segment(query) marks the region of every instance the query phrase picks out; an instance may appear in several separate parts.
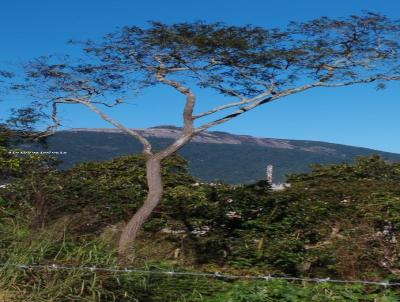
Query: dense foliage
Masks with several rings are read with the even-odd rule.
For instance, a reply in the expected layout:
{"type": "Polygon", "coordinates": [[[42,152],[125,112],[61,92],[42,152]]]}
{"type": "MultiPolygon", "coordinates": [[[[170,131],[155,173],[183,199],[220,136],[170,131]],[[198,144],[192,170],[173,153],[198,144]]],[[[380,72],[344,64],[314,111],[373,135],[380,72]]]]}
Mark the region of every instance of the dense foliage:
{"type": "MultiPolygon", "coordinates": [[[[345,279],[398,280],[399,269],[400,165],[388,163],[377,157],[360,158],[354,165],[342,164],[327,166],[315,165],[310,173],[290,175],[289,180],[291,186],[282,191],[272,191],[268,183],[262,181],[249,185],[228,185],[221,183],[200,183],[189,175],[186,162],[181,157],[174,157],[164,162],[164,176],[166,193],[162,202],[146,225],[137,243],[133,265],[139,267],[209,270],[238,274],[271,274],[312,277],[332,277],[345,279]]],[[[37,263],[92,264],[107,266],[117,266],[117,258],[113,247],[122,221],[130,216],[140,204],[146,191],[143,157],[129,156],[103,162],[84,163],[66,171],[58,171],[47,165],[44,170],[40,160],[29,157],[17,157],[8,153],[2,153],[3,163],[8,158],[19,162],[19,173],[15,173],[10,184],[0,189],[1,203],[1,248],[0,255],[2,262],[37,263]],[[34,161],[38,165],[28,166],[21,163],[34,161]]],[[[305,287],[285,282],[257,283],[233,283],[208,279],[194,280],[132,275],[121,276],[73,271],[45,273],[41,272],[18,273],[16,278],[6,274],[16,274],[15,269],[9,268],[3,271],[1,289],[27,287],[23,284],[42,284],[41,290],[35,287],[25,289],[25,297],[44,302],[57,292],[58,297],[65,296],[75,301],[124,301],[125,297],[140,297],[139,301],[240,301],[361,301],[396,301],[395,295],[389,289],[385,294],[376,288],[318,285],[305,287]],[[62,287],[61,280],[70,280],[62,287]],[[130,286],[135,279],[138,287],[130,286]]]]}
{"type": "MultiPolygon", "coordinates": [[[[127,218],[138,208],[146,193],[146,185],[144,159],[140,156],[129,156],[106,162],[100,162],[84,163],[68,171],[48,170],[39,177],[29,176],[33,173],[38,173],[38,168],[31,169],[31,173],[26,174],[10,184],[1,194],[11,203],[16,203],[23,201],[33,206],[35,210],[35,225],[44,225],[49,221],[68,216],[71,223],[71,227],[81,234],[98,231],[102,227],[115,223],[127,218]]],[[[192,177],[188,174],[182,158],[172,157],[164,162],[165,185],[171,187],[185,183],[193,182],[192,177]]]]}

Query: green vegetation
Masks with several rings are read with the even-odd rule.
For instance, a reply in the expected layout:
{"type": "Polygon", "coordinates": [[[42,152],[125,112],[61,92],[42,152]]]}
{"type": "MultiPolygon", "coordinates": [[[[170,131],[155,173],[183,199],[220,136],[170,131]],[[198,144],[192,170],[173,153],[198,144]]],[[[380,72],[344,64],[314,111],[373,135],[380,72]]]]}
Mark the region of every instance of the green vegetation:
{"type": "MultiPolygon", "coordinates": [[[[400,269],[399,247],[400,231],[400,164],[390,164],[377,157],[360,158],[354,165],[346,164],[313,167],[311,173],[290,175],[289,180],[291,187],[283,191],[272,191],[266,182],[234,186],[221,183],[200,183],[189,174],[186,161],[176,156],[165,161],[163,170],[166,192],[162,202],[139,236],[131,261],[123,265],[148,270],[163,270],[207,272],[220,272],[237,275],[287,275],[301,277],[356,279],[397,282],[400,269]]],[[[398,301],[400,297],[395,287],[321,283],[301,283],[278,280],[266,281],[237,281],[197,276],[173,276],[133,273],[120,274],[100,271],[28,269],[14,268],[13,263],[76,266],[120,267],[115,248],[122,221],[129,218],[140,205],[146,192],[144,162],[142,156],[127,156],[103,162],[81,164],[68,171],[55,171],[52,159],[35,156],[17,157],[3,150],[1,163],[14,163],[1,166],[2,175],[7,174],[10,184],[0,190],[0,262],[7,265],[0,270],[0,301],[204,301],[208,302],[231,301],[377,301],[381,302],[398,301]]]]}

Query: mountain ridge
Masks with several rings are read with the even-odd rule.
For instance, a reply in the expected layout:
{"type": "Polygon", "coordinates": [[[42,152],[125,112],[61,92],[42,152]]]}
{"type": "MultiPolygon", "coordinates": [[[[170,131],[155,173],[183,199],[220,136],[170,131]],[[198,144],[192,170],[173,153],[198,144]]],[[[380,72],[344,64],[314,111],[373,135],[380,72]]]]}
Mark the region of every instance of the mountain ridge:
{"type": "MultiPolygon", "coordinates": [[[[245,141],[252,142],[259,145],[263,145],[271,147],[285,148],[292,148],[286,140],[281,139],[263,138],[255,137],[248,135],[239,135],[226,132],[216,131],[206,131],[208,132],[203,132],[195,136],[192,140],[193,142],[208,143],[215,143],[238,144],[242,143],[245,141]]],[[[156,126],[158,127],[132,129],[142,134],[146,137],[159,137],[176,139],[181,134],[182,128],[171,126],[156,126]]],[[[78,132],[92,132],[115,133],[122,133],[122,130],[109,128],[74,128],[69,130],[65,130],[63,131],[78,132]]]]}
{"type": "MultiPolygon", "coordinates": [[[[365,149],[394,154],[399,154],[397,153],[351,145],[321,141],[311,140],[289,139],[272,138],[230,133],[222,131],[205,131],[192,138],[191,142],[208,143],[235,144],[252,143],[261,146],[276,148],[294,149],[298,148],[305,151],[316,152],[320,151],[323,152],[335,152],[335,150],[331,148],[317,146],[307,147],[298,147],[290,142],[294,142],[302,143],[329,144],[333,146],[338,145],[365,149]],[[223,138],[216,138],[219,136],[223,136],[223,138]]],[[[130,128],[133,130],[137,131],[146,137],[159,137],[177,139],[183,128],[167,125],[165,126],[159,126],[147,128],[130,128]]],[[[122,133],[122,130],[113,128],[71,128],[73,129],[59,131],[78,132],[89,132],[112,133],[122,133]]]]}

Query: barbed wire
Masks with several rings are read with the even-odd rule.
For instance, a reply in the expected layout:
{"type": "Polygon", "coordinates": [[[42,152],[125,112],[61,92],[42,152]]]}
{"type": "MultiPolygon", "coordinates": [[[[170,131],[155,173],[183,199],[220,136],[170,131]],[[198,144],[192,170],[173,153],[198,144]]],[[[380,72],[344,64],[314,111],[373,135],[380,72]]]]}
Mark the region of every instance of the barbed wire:
{"type": "Polygon", "coordinates": [[[241,275],[222,274],[218,272],[211,273],[197,272],[165,271],[167,270],[150,270],[130,268],[113,268],[90,266],[66,266],[54,264],[48,265],[5,264],[1,264],[1,268],[13,267],[18,269],[27,270],[27,269],[34,270],[77,270],[93,272],[127,273],[147,274],[152,275],[182,276],[203,277],[232,280],[262,280],[266,281],[277,280],[300,281],[320,283],[325,282],[331,283],[352,284],[377,285],[386,287],[391,286],[400,286],[400,282],[380,281],[354,280],[348,280],[325,278],[305,278],[288,276],[270,275],[263,275],[259,276],[249,275],[241,275]]]}

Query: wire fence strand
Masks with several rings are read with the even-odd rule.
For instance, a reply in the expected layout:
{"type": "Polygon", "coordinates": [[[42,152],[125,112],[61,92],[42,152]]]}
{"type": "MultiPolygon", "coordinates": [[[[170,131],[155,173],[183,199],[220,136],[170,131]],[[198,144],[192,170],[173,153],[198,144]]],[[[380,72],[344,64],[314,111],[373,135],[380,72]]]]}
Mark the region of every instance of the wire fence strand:
{"type": "Polygon", "coordinates": [[[255,275],[240,275],[222,274],[218,272],[211,273],[199,272],[168,271],[164,270],[150,270],[131,268],[113,268],[90,266],[66,266],[54,264],[50,265],[44,265],[10,264],[2,264],[0,267],[3,268],[11,267],[23,270],[52,270],[56,271],[65,270],[76,270],[92,272],[106,272],[122,274],[125,273],[130,273],[154,275],[162,275],[174,277],[181,276],[203,277],[230,280],[262,280],[267,281],[276,280],[299,281],[312,282],[319,283],[323,282],[347,284],[354,284],[375,285],[387,287],[390,286],[400,286],[400,282],[378,281],[354,280],[347,280],[327,278],[307,278],[287,276],[269,275],[253,276],[255,275]]]}

